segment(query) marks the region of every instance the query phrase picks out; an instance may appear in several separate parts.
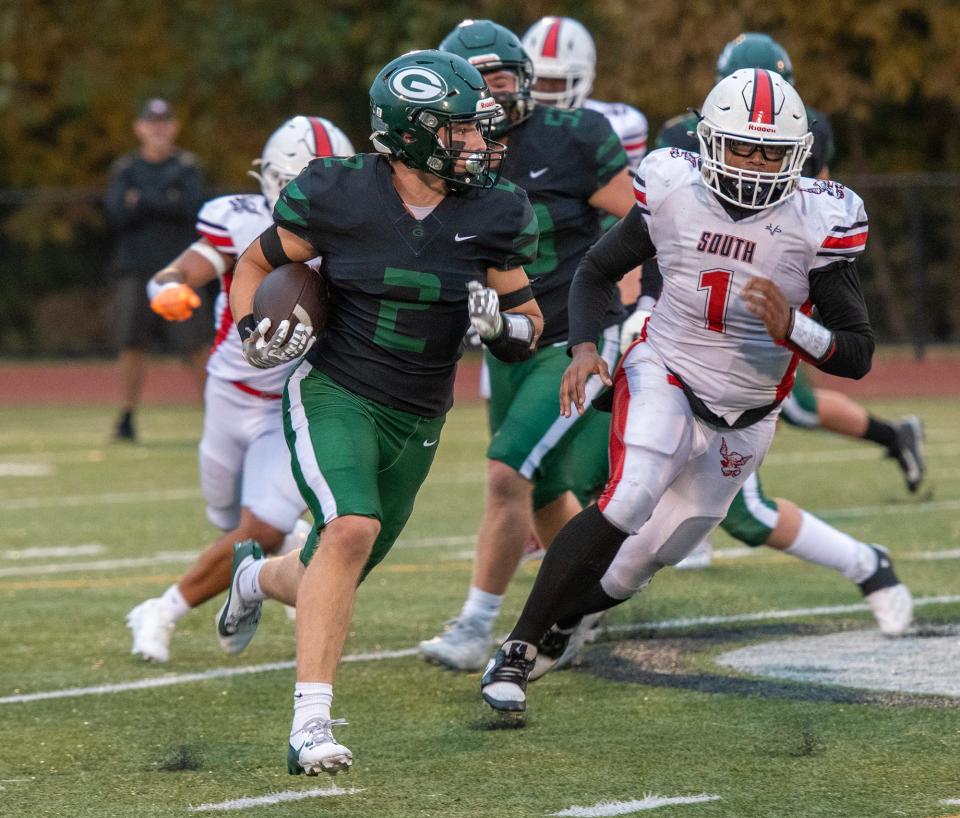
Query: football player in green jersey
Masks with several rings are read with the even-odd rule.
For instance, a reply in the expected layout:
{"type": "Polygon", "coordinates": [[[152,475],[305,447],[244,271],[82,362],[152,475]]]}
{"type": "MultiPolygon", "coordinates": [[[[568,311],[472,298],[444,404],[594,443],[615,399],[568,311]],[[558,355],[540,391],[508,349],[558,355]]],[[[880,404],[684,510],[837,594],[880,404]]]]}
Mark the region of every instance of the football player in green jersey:
{"type": "Polygon", "coordinates": [[[412,511],[415,497],[430,468],[452,396],[456,364],[471,323],[494,355],[515,362],[530,358],[544,324],[523,268],[536,257],[537,221],[523,190],[499,179],[504,147],[486,138],[481,127],[502,113],[476,69],[455,54],[419,50],[395,59],[379,72],[370,90],[373,153],[313,162],[283,190],[274,212],[275,225],[255,240],[238,262],[230,299],[247,358],[254,366],[270,366],[310,352],[290,377],[284,395],[284,425],[295,477],[317,523],[301,553],[266,561],[255,542],[236,546],[229,598],[216,619],[221,645],[230,652],[242,650],[254,635],[264,597],[297,605],[297,678],[287,763],[290,774],[334,773],[352,766],[352,753],[332,736],[332,682],[350,624],[357,583],[386,555],[412,511]],[[316,342],[311,325],[280,323],[269,341],[270,318],[256,324],[251,313],[255,288],[276,266],[320,257],[329,292],[329,318],[323,334],[316,342]]]}
{"type": "MultiPolygon", "coordinates": [[[[542,543],[549,544],[556,532],[579,510],[590,489],[601,487],[606,479],[609,417],[594,410],[577,419],[560,418],[558,399],[559,383],[566,365],[567,294],[578,261],[600,235],[600,209],[621,218],[635,204],[625,151],[607,119],[597,111],[535,105],[532,96],[533,66],[519,39],[510,30],[488,20],[465,20],[444,39],[440,48],[463,56],[479,69],[504,113],[492,122],[494,136],[508,145],[503,172],[526,189],[540,225],[539,257],[527,270],[546,325],[535,356],[523,363],[506,363],[487,356],[490,374],[489,420],[492,436],[487,453],[486,505],[479,533],[471,585],[461,614],[445,632],[420,644],[421,654],[429,660],[460,670],[481,669],[491,653],[493,625],[534,523],[542,543]]],[[[599,343],[611,366],[616,365],[623,308],[618,301],[607,313],[599,343]]],[[[599,379],[588,388],[599,392],[599,379]]]]}

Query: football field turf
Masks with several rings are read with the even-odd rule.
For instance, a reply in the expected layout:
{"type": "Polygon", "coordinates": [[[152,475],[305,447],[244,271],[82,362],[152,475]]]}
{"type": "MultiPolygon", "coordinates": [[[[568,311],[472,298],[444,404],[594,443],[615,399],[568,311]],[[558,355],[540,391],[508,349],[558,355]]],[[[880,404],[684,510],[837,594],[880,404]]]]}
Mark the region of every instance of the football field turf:
{"type": "MultiPolygon", "coordinates": [[[[862,540],[886,544],[918,601],[916,634],[899,642],[879,641],[856,588],[836,574],[763,549],[747,550],[719,532],[712,537],[718,554],[709,570],[691,572],[663,571],[642,595],[610,613],[607,633],[587,649],[579,669],[551,674],[530,686],[526,728],[501,730],[479,697],[478,674],[452,674],[418,660],[414,647],[458,612],[469,582],[471,551],[483,500],[485,424],[481,405],[464,403],[451,412],[433,469],[401,542],[360,589],[353,625],[335,687],[333,715],[350,721],[336,736],[355,752],[354,771],[334,779],[287,776],[285,754],[292,703],[293,628],[280,606],[267,604],[261,629],[245,654],[229,658],[218,649],[211,621],[220,602],[210,602],[180,621],[167,665],[148,665],[131,656],[125,613],[141,600],[161,593],[216,533],[206,521],[195,468],[200,410],[151,408],[142,412],[140,445],[106,445],[112,414],[102,408],[0,408],[0,816],[87,818],[211,815],[348,817],[614,815],[767,818],[774,816],[944,816],[960,814],[960,430],[955,399],[871,402],[882,417],[915,411],[927,422],[928,479],[917,496],[908,495],[898,469],[875,446],[782,427],[761,473],[768,495],[788,497],[862,540]],[[794,661],[790,678],[775,670],[752,676],[723,657],[742,647],[764,648],[768,670],[791,645],[815,638],[807,665],[794,661]],[[838,661],[828,646],[842,643],[866,669],[858,687],[823,684],[838,661]]],[[[497,632],[513,625],[537,567],[525,564],[510,592],[497,632]]]]}

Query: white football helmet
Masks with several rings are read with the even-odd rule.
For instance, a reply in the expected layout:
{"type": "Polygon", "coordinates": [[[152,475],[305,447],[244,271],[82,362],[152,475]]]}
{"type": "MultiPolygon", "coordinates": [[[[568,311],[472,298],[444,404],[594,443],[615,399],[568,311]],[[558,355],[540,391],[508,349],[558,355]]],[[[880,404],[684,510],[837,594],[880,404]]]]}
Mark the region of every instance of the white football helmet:
{"type": "Polygon", "coordinates": [[[722,199],[747,209],[760,210],[782,202],[795,192],[801,173],[801,169],[812,148],[813,136],[809,131],[805,107],[798,93],[780,74],[764,69],[751,68],[738,70],[717,83],[707,96],[696,131],[700,143],[701,171],[704,181],[722,199]],[[749,156],[758,149],[765,158],[780,160],[779,169],[773,172],[761,172],[737,168],[727,162],[727,150],[742,156],[749,156]]]}
{"type": "Polygon", "coordinates": [[[593,38],[581,23],[572,18],[547,16],[543,18],[529,28],[523,37],[522,42],[533,63],[535,79],[558,79],[566,81],[566,88],[556,91],[538,91],[534,85],[532,94],[536,102],[561,108],[580,108],[590,94],[595,76],[596,52],[593,38]]]}
{"type": "Polygon", "coordinates": [[[260,182],[262,192],[272,211],[283,187],[298,175],[310,161],[317,157],[332,156],[352,156],[355,152],[349,138],[329,120],[321,117],[295,116],[284,123],[270,136],[265,145],[261,157],[252,163],[258,170],[248,172],[260,182]]]}

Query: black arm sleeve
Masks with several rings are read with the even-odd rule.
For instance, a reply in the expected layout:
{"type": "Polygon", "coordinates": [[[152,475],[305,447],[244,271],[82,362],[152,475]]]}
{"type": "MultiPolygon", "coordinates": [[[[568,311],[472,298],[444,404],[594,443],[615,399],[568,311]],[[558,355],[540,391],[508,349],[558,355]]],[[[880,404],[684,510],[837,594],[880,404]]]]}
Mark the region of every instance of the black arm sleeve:
{"type": "Polygon", "coordinates": [[[587,252],[578,266],[570,287],[568,298],[569,325],[568,350],[579,343],[596,342],[602,328],[606,311],[616,291],[616,284],[627,273],[656,253],[643,217],[638,208],[632,208],[628,214],[598,240],[587,252]]]}
{"type": "Polygon", "coordinates": [[[826,267],[811,271],[809,278],[811,299],[818,312],[822,324],[833,333],[834,341],[833,347],[824,360],[816,363],[818,368],[829,374],[857,379],[861,378],[870,371],[875,343],[855,261],[839,261],[826,267]]]}
{"type": "Polygon", "coordinates": [[[640,297],[649,296],[655,300],[659,299],[662,290],[663,280],[656,257],[644,261],[642,268],[641,275],[640,297]]]}

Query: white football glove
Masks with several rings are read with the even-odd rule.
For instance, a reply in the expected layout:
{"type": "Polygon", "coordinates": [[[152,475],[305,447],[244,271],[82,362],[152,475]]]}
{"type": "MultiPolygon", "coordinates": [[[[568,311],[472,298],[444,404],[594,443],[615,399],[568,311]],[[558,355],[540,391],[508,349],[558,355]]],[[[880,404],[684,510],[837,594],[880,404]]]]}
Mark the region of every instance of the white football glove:
{"type": "Polygon", "coordinates": [[[620,354],[624,354],[629,347],[642,333],[647,319],[652,315],[652,311],[640,308],[638,308],[625,320],[621,326],[620,343],[620,354]]]}
{"type": "Polygon", "coordinates": [[[468,283],[468,310],[471,324],[482,340],[487,341],[495,339],[500,335],[503,325],[503,319],[499,310],[499,300],[497,292],[491,288],[485,287],[478,281],[474,280],[468,283]]]}
{"type": "Polygon", "coordinates": [[[243,356],[255,368],[266,369],[290,362],[306,354],[316,340],[312,326],[308,323],[297,323],[290,332],[290,320],[281,321],[271,339],[267,341],[265,337],[272,323],[270,318],[263,318],[255,329],[242,343],[243,356]]]}

